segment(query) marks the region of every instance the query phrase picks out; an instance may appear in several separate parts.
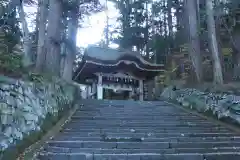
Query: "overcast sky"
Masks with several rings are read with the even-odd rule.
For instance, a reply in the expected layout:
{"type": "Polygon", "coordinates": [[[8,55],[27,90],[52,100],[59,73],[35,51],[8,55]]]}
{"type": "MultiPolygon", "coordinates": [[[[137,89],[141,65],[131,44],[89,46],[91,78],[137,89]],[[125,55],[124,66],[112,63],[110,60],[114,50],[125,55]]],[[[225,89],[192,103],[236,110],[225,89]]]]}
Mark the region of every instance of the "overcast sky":
{"type": "MultiPolygon", "coordinates": [[[[106,12],[101,12],[90,16],[84,20],[85,26],[84,24],[84,28],[79,28],[77,38],[77,46],[82,47],[86,47],[90,44],[95,44],[99,42],[104,37],[104,33],[103,32],[106,25],[106,12]]],[[[118,15],[118,13],[113,3],[109,2],[108,3],[108,7],[109,23],[110,25],[116,23],[118,15]]],[[[34,25],[30,21],[36,17],[30,15],[36,12],[37,8],[36,7],[38,6],[33,6],[31,7],[24,7],[24,9],[27,14],[29,18],[27,19],[29,23],[28,23],[30,31],[32,30],[34,25]]],[[[105,5],[106,0],[100,0],[101,4],[105,5]]]]}
{"type": "MultiPolygon", "coordinates": [[[[89,24],[89,28],[80,28],[78,33],[77,44],[78,46],[82,46],[86,47],[89,44],[94,44],[98,42],[104,37],[104,33],[103,32],[106,25],[106,20],[107,20],[106,16],[106,12],[101,12],[91,16],[86,19],[86,23],[89,24]]],[[[108,9],[109,25],[115,24],[117,20],[118,14],[118,13],[113,3],[109,2],[108,3],[108,9]]],[[[105,0],[100,0],[104,5],[105,0]]]]}

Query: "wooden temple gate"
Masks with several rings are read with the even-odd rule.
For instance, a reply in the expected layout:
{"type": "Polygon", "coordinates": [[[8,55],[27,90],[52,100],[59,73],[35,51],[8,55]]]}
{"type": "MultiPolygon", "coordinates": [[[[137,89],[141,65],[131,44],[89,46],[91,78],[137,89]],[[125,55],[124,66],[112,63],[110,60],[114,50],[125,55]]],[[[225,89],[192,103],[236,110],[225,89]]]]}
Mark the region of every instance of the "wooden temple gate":
{"type": "Polygon", "coordinates": [[[144,60],[139,53],[130,51],[112,49],[110,48],[104,48],[97,46],[91,46],[84,52],[83,60],[76,71],[74,76],[74,80],[78,83],[82,83],[87,85],[87,93],[89,98],[104,99],[109,98],[105,93],[121,93],[128,94],[123,98],[131,99],[144,100],[144,82],[154,79],[155,76],[164,71],[163,65],[153,64],[144,60]]]}

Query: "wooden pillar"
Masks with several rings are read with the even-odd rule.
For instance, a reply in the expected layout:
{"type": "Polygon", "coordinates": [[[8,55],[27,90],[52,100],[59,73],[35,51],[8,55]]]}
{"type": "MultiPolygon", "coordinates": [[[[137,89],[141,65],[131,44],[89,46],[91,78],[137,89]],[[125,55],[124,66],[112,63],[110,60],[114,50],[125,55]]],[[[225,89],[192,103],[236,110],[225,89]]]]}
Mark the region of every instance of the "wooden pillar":
{"type": "Polygon", "coordinates": [[[85,86],[84,91],[83,90],[82,95],[83,99],[87,99],[88,97],[88,88],[89,87],[85,86]]]}
{"type": "Polygon", "coordinates": [[[129,99],[133,99],[133,94],[134,96],[133,90],[129,92],[129,99]]]}
{"type": "Polygon", "coordinates": [[[92,94],[95,94],[93,95],[95,100],[95,97],[96,99],[95,95],[97,91],[97,86],[96,82],[93,82],[92,85],[92,94]]]}
{"type": "Polygon", "coordinates": [[[88,93],[89,99],[92,99],[91,95],[92,91],[91,93],[92,88],[91,90],[91,85],[88,85],[88,93]]]}
{"type": "Polygon", "coordinates": [[[90,97],[91,93],[91,87],[92,86],[88,85],[86,87],[86,98],[88,99],[92,97],[90,97]]]}
{"type": "Polygon", "coordinates": [[[142,101],[144,100],[144,96],[143,89],[144,85],[143,87],[143,80],[139,80],[139,100],[142,101]]]}
{"type": "Polygon", "coordinates": [[[103,91],[102,80],[102,76],[100,73],[98,76],[97,92],[97,99],[102,100],[103,98],[103,91]]]}

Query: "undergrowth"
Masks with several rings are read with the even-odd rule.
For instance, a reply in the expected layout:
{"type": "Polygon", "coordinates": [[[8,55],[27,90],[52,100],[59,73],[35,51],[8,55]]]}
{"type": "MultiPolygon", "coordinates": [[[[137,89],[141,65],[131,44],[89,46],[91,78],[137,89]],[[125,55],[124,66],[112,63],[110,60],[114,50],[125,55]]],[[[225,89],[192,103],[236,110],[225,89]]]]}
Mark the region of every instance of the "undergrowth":
{"type": "Polygon", "coordinates": [[[55,80],[53,76],[41,73],[41,74],[34,71],[31,67],[33,66],[27,67],[29,68],[23,67],[22,60],[22,56],[18,54],[12,53],[1,53],[0,51],[0,74],[13,78],[15,78],[33,82],[37,83],[52,82],[55,80]]]}
{"type": "Polygon", "coordinates": [[[24,72],[24,68],[23,68],[21,60],[22,60],[22,56],[17,54],[9,53],[0,53],[0,72],[4,75],[9,75],[11,77],[21,77],[21,76],[24,72]]]}

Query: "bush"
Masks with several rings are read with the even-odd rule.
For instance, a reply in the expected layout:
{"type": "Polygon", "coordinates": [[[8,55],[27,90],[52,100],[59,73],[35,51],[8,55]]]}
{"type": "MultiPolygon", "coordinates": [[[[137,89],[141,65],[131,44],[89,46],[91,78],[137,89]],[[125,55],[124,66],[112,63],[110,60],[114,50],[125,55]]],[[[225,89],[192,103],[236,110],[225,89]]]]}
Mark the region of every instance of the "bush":
{"type": "Polygon", "coordinates": [[[29,74],[28,72],[28,78],[27,76],[28,80],[38,83],[39,83],[43,82],[44,78],[43,76],[37,73],[30,72],[29,74]]]}
{"type": "Polygon", "coordinates": [[[15,54],[1,53],[0,56],[0,70],[4,75],[7,74],[13,75],[13,74],[17,76],[21,76],[21,75],[23,72],[22,60],[22,56],[20,55],[15,54]]]}

